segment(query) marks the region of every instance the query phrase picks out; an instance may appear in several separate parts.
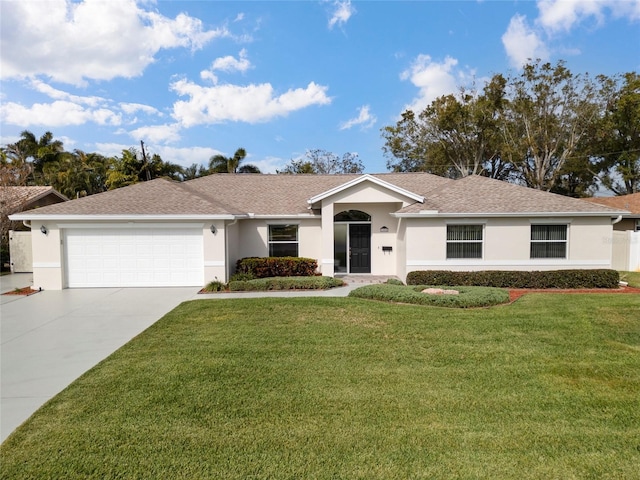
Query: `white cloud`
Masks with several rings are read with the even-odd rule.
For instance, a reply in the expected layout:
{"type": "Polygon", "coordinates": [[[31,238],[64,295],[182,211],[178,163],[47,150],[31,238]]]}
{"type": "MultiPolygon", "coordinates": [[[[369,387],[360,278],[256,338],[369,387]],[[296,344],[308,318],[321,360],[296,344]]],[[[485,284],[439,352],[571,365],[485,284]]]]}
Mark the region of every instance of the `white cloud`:
{"type": "Polygon", "coordinates": [[[118,125],[122,122],[121,115],[107,108],[87,109],[78,104],[67,101],[56,101],[52,103],[35,103],[30,108],[13,102],[3,103],[0,107],[0,120],[4,123],[26,127],[34,125],[49,127],[54,127],[72,125],[80,125],[91,122],[101,125],[118,125]]]}
{"type": "Polygon", "coordinates": [[[251,63],[248,59],[246,49],[242,49],[239,53],[239,59],[232,56],[219,57],[213,61],[211,67],[207,70],[201,71],[200,76],[203,80],[208,80],[215,84],[218,82],[218,78],[214,71],[221,71],[229,73],[234,72],[239,72],[243,73],[252,68],[253,68],[251,63]]]}
{"type": "Polygon", "coordinates": [[[441,96],[456,92],[460,84],[468,81],[472,73],[455,68],[458,63],[457,59],[447,56],[443,62],[439,63],[435,61],[428,55],[421,54],[415,60],[409,69],[401,73],[401,79],[406,80],[410,80],[419,90],[418,96],[414,99],[410,105],[405,106],[405,109],[410,109],[416,112],[420,112],[429,105],[432,101],[441,96]]]}
{"type": "Polygon", "coordinates": [[[107,100],[101,97],[95,96],[81,96],[73,95],[69,93],[55,88],[39,80],[35,79],[31,81],[31,87],[35,90],[55,100],[67,100],[74,103],[87,105],[93,107],[106,104],[107,100]]]}
{"type": "Polygon", "coordinates": [[[161,49],[180,48],[200,49],[214,38],[231,36],[225,28],[206,30],[200,20],[181,13],[173,20],[150,10],[145,10],[134,0],[105,1],[97,0],[85,0],[79,3],[68,0],[31,1],[3,1],[1,24],[3,46],[11,44],[11,48],[2,48],[0,54],[0,68],[4,78],[21,78],[43,75],[60,82],[77,85],[85,85],[87,79],[108,80],[118,77],[130,78],[141,75],[145,68],[155,60],[155,56],[161,49]]]}
{"type": "Polygon", "coordinates": [[[239,59],[237,59],[232,56],[228,56],[217,58],[213,63],[211,69],[214,70],[218,70],[226,72],[235,72],[233,71],[245,72],[251,67],[251,63],[247,58],[247,53],[246,49],[242,49],[239,53],[239,59]]]}
{"type": "Polygon", "coordinates": [[[280,95],[276,95],[273,88],[270,84],[253,84],[246,86],[238,86],[229,84],[204,87],[186,80],[179,80],[171,84],[170,88],[180,96],[188,96],[190,100],[174,102],[173,117],[186,127],[202,124],[219,123],[227,121],[235,121],[251,123],[264,122],[276,117],[286,116],[291,112],[315,105],[325,105],[331,103],[331,98],[326,95],[327,87],[316,84],[312,82],[305,88],[290,90],[280,95]]]}
{"type": "Polygon", "coordinates": [[[515,15],[510,22],[506,32],[502,35],[502,42],[512,66],[520,68],[530,60],[540,59],[544,60],[548,58],[549,54],[548,50],[545,44],[541,39],[538,33],[527,24],[526,17],[519,15],[515,15]]]}
{"type": "Polygon", "coordinates": [[[158,125],[144,126],[133,130],[129,132],[131,138],[138,141],[143,140],[143,141],[158,144],[162,144],[175,142],[181,140],[180,131],[180,126],[177,124],[169,124],[165,125],[158,125]]]}
{"type": "Polygon", "coordinates": [[[523,15],[516,15],[512,18],[506,31],[502,37],[502,41],[511,63],[514,67],[520,67],[531,59],[539,58],[545,60],[550,56],[550,45],[555,53],[560,53],[564,55],[574,55],[579,54],[580,50],[574,47],[567,47],[561,44],[562,38],[579,25],[588,21],[595,21],[596,26],[603,26],[610,18],[617,19],[624,19],[630,22],[640,22],[640,0],[537,0],[539,14],[531,26],[523,15]]]}
{"type": "MultiPolygon", "coordinates": [[[[158,146],[151,143],[147,144],[145,139],[145,149],[148,155],[158,154],[164,161],[178,164],[184,167],[190,166],[194,163],[208,165],[208,161],[211,156],[224,153],[218,150],[208,147],[182,147],[158,146]]],[[[108,157],[121,156],[123,151],[133,147],[140,151],[139,141],[133,144],[105,143],[95,143],[95,151],[108,157]]]]}
{"type": "Polygon", "coordinates": [[[364,106],[360,107],[358,116],[345,122],[340,125],[340,130],[344,130],[352,128],[354,126],[360,125],[364,129],[370,128],[375,124],[377,120],[376,116],[371,114],[369,104],[364,106]]]}
{"type": "Polygon", "coordinates": [[[149,115],[163,116],[162,112],[161,112],[154,107],[147,105],[136,103],[120,103],[119,106],[122,111],[127,114],[132,115],[138,112],[142,112],[149,115]]]}
{"type": "Polygon", "coordinates": [[[630,21],[640,21],[640,0],[538,0],[539,17],[536,22],[546,30],[552,32],[568,32],[576,25],[592,17],[600,25],[605,22],[608,14],[616,18],[624,18],[630,21]]]}
{"type": "Polygon", "coordinates": [[[329,28],[332,29],[336,25],[342,26],[345,25],[352,15],[356,13],[356,9],[351,4],[351,0],[341,1],[337,0],[332,3],[333,9],[330,19],[328,23],[329,28]]]}

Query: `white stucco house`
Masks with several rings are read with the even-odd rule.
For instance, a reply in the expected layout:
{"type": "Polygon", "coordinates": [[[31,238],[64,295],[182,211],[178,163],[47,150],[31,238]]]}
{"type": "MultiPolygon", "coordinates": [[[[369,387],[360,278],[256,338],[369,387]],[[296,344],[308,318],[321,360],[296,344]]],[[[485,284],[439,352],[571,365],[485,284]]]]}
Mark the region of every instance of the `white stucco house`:
{"type": "Polygon", "coordinates": [[[478,176],[452,180],[425,173],[388,173],[382,174],[292,175],[216,174],[181,183],[159,179],[11,216],[32,226],[34,288],[52,289],[87,287],[200,286],[214,279],[226,282],[234,272],[237,259],[250,256],[299,256],[317,259],[322,275],[358,274],[389,275],[404,279],[409,271],[430,269],[447,270],[534,270],[611,268],[612,223],[627,211],[556,195],[478,176]]]}

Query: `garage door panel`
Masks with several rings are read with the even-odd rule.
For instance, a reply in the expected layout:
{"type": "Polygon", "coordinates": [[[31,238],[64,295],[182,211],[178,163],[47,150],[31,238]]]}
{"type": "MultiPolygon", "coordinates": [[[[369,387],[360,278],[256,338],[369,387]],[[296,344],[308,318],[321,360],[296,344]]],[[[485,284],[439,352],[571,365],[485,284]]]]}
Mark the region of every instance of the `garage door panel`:
{"type": "Polygon", "coordinates": [[[202,230],[197,228],[184,228],[177,231],[170,229],[105,229],[69,229],[66,233],[67,282],[69,287],[132,287],[155,286],[202,286],[204,277],[202,230]]]}

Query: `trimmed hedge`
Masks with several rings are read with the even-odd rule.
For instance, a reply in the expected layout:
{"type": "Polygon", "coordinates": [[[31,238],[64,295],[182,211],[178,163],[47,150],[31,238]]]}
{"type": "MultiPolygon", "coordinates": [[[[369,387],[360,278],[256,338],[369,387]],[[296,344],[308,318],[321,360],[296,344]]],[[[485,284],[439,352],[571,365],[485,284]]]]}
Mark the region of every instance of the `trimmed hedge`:
{"type": "Polygon", "coordinates": [[[236,274],[243,275],[249,275],[256,279],[272,277],[309,276],[315,276],[318,267],[316,259],[300,257],[246,257],[237,261],[236,266],[236,274]]]}
{"type": "Polygon", "coordinates": [[[228,287],[230,291],[264,291],[287,290],[318,290],[344,286],[344,281],[330,277],[318,276],[309,277],[308,275],[303,277],[277,277],[246,280],[230,281],[228,287]]]}
{"type": "Polygon", "coordinates": [[[483,307],[507,303],[509,299],[509,292],[500,288],[464,286],[447,287],[458,291],[459,295],[431,295],[420,292],[427,286],[404,286],[392,284],[372,284],[355,289],[348,294],[351,297],[401,303],[459,308],[483,307]]]}
{"type": "Polygon", "coordinates": [[[565,270],[543,271],[470,271],[465,272],[457,271],[444,271],[438,270],[409,272],[406,281],[407,285],[453,285],[482,286],[504,288],[563,289],[596,288],[619,288],[619,274],[616,270],[602,269],[594,269],[592,270],[565,270]]]}

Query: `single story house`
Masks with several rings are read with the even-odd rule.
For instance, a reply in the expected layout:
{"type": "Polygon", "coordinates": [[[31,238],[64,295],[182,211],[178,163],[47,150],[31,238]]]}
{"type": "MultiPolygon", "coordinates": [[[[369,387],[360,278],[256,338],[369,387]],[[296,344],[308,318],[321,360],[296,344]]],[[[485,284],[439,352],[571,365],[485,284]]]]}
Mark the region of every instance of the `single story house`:
{"type": "Polygon", "coordinates": [[[636,193],[626,195],[611,197],[592,197],[585,200],[598,204],[608,206],[612,208],[622,209],[628,212],[622,215],[621,221],[614,224],[614,229],[612,241],[613,246],[612,267],[618,270],[627,271],[640,271],[640,193],[636,193]]]}
{"type": "Polygon", "coordinates": [[[67,201],[69,199],[50,186],[0,186],[0,219],[2,223],[1,233],[2,237],[2,258],[3,268],[7,262],[13,272],[32,272],[32,260],[31,231],[18,221],[10,221],[8,216],[12,214],[67,201]],[[8,251],[8,257],[5,256],[8,251]]]}
{"type": "Polygon", "coordinates": [[[425,173],[388,173],[374,174],[304,175],[216,174],[180,183],[158,179],[12,216],[16,220],[29,222],[33,231],[34,287],[49,289],[88,287],[201,286],[212,280],[227,281],[234,272],[237,259],[251,256],[299,256],[317,259],[322,275],[358,274],[389,275],[404,279],[408,271],[432,269],[463,270],[531,270],[611,268],[612,222],[628,212],[478,176],[453,180],[425,173]]]}

